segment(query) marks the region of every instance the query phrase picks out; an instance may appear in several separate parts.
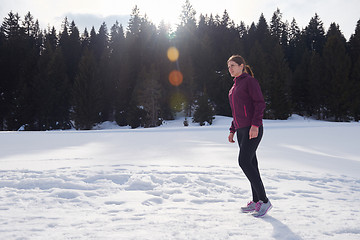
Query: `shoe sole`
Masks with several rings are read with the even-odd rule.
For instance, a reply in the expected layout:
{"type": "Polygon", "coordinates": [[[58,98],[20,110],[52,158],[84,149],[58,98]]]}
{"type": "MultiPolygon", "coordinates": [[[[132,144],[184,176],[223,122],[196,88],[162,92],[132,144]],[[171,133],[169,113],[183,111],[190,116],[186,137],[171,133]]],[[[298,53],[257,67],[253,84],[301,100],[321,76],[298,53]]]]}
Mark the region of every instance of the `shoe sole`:
{"type": "Polygon", "coordinates": [[[252,210],[240,210],[244,213],[248,213],[253,212],[256,210],[254,209],[252,210]]]}

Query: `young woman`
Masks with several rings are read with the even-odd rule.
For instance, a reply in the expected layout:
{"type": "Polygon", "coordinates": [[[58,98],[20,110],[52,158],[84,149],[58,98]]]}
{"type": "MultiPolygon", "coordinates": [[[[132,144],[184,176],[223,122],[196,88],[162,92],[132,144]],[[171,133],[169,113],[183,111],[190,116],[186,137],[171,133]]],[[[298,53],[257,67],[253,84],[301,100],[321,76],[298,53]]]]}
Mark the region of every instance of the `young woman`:
{"type": "Polygon", "coordinates": [[[234,84],[229,92],[229,100],[232,112],[233,120],[230,129],[230,133],[228,138],[229,142],[234,143],[234,135],[236,133],[240,151],[238,159],[240,167],[250,182],[253,199],[245,206],[240,209],[244,212],[253,212],[253,216],[258,217],[263,216],[273,207],[266,195],[265,189],[261,179],[256,155],[256,151],[263,134],[263,126],[262,122],[263,114],[266,105],[258,82],[254,77],[251,69],[240,55],[232,55],[227,62],[229,73],[234,79],[234,84]]]}

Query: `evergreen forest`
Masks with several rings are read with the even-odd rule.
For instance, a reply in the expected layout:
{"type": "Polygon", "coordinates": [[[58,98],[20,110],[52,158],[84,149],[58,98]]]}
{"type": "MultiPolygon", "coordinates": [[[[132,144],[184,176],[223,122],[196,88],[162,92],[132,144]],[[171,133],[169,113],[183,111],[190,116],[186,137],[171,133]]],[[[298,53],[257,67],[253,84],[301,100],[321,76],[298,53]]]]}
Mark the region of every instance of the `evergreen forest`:
{"type": "Polygon", "coordinates": [[[360,20],[354,24],[355,30],[348,41],[334,21],[326,30],[319,16],[315,13],[306,27],[300,29],[295,19],[290,22],[283,20],[281,11],[276,8],[271,19],[265,19],[262,13],[257,20],[247,27],[244,22],[236,23],[231,20],[226,10],[219,16],[197,14],[190,2],[186,0],[183,5],[179,24],[173,30],[163,22],[156,26],[146,16],[142,16],[137,5],[132,9],[127,28],[116,22],[110,27],[104,22],[99,29],[85,29],[80,32],[75,22],[65,18],[60,31],[54,28],[40,29],[39,23],[30,12],[23,17],[11,12],[4,18],[0,28],[0,130],[18,130],[91,129],[95,124],[114,120],[119,126],[144,127],[160,126],[164,120],[174,119],[176,113],[182,112],[188,121],[211,124],[214,115],[232,116],[227,93],[234,82],[227,69],[227,59],[234,54],[241,54],[251,67],[262,89],[267,106],[264,115],[265,119],[287,119],[292,113],[330,121],[360,121],[360,20]]]}

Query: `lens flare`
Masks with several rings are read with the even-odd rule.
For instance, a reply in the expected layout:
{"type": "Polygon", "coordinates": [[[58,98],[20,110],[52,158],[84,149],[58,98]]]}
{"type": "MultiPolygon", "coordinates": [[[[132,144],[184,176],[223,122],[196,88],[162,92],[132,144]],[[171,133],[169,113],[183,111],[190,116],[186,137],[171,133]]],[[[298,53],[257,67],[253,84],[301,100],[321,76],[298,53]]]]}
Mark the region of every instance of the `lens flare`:
{"type": "Polygon", "coordinates": [[[178,49],[174,47],[170,47],[167,51],[167,56],[170,61],[173,62],[177,61],[179,57],[179,53],[178,49]]]}
{"type": "Polygon", "coordinates": [[[178,86],[182,84],[183,80],[183,75],[180,71],[176,70],[174,70],[170,72],[169,77],[169,82],[174,86],[178,86]]]}
{"type": "Polygon", "coordinates": [[[185,105],[186,105],[186,97],[182,94],[178,92],[172,95],[170,101],[170,106],[174,111],[179,112],[183,110],[185,105]]]}

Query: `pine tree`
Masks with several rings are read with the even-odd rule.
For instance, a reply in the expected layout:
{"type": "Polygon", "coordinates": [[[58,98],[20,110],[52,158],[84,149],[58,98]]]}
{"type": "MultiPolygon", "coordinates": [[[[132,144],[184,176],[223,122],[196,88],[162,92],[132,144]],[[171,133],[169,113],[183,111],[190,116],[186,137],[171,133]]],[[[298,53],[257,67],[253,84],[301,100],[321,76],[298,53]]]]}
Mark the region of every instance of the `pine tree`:
{"type": "Polygon", "coordinates": [[[89,49],[92,51],[97,62],[98,64],[105,53],[106,55],[107,53],[109,42],[108,37],[109,39],[107,27],[105,22],[104,21],[102,25],[101,25],[97,34],[96,33],[94,28],[92,28],[90,36],[90,45],[89,49]]]}
{"type": "Polygon", "coordinates": [[[82,34],[80,40],[81,38],[81,51],[82,49],[81,53],[82,52],[86,49],[89,49],[90,47],[90,36],[88,31],[87,28],[85,28],[83,33],[82,34]]]}
{"type": "Polygon", "coordinates": [[[256,35],[257,29],[257,28],[254,22],[253,21],[249,28],[246,35],[243,37],[244,47],[244,52],[242,55],[243,57],[248,58],[250,55],[250,50],[253,46],[253,45],[257,40],[259,43],[259,40],[256,35]]]}
{"type": "Polygon", "coordinates": [[[173,38],[170,27],[163,22],[161,22],[159,26],[158,33],[157,32],[155,43],[157,43],[154,49],[154,58],[155,59],[159,78],[159,83],[161,91],[161,98],[159,99],[160,103],[160,118],[166,120],[170,120],[175,119],[169,103],[171,96],[171,84],[169,84],[169,73],[171,72],[173,63],[168,60],[167,56],[167,52],[170,47],[173,43],[173,38]]]}
{"type": "Polygon", "coordinates": [[[50,121],[48,118],[50,114],[50,109],[52,104],[53,96],[53,87],[51,86],[52,80],[49,75],[50,75],[50,63],[54,57],[54,53],[55,49],[52,48],[50,39],[46,34],[44,48],[40,57],[37,64],[38,69],[38,73],[36,77],[35,77],[33,90],[34,98],[34,121],[32,124],[31,128],[35,130],[48,130],[50,127],[50,121]]]}
{"type": "Polygon", "coordinates": [[[351,107],[350,105],[351,117],[352,115],[355,121],[359,121],[360,119],[360,94],[359,96],[360,88],[360,58],[358,58],[355,63],[352,64],[353,67],[350,76],[350,80],[353,87],[351,90],[351,96],[350,94],[351,102],[350,100],[351,107]]]}
{"type": "Polygon", "coordinates": [[[140,26],[141,20],[140,11],[137,5],[136,4],[132,10],[131,17],[129,20],[126,36],[127,37],[133,38],[137,38],[139,33],[140,33],[140,26]]]}
{"type": "Polygon", "coordinates": [[[20,16],[16,13],[10,12],[7,17],[5,17],[1,27],[1,32],[3,45],[1,47],[2,69],[0,85],[1,95],[1,106],[2,110],[0,113],[2,125],[4,130],[17,130],[21,125],[15,115],[16,105],[17,105],[16,100],[19,95],[20,70],[21,64],[21,57],[23,56],[22,45],[23,44],[21,40],[23,31],[20,25],[20,16]]]}
{"type": "Polygon", "coordinates": [[[131,100],[128,106],[127,105],[126,113],[125,118],[126,116],[126,121],[131,128],[145,127],[144,126],[146,117],[146,113],[144,109],[141,107],[136,105],[135,100],[131,100]]]}
{"type": "Polygon", "coordinates": [[[312,116],[316,113],[317,119],[327,119],[327,113],[328,103],[327,98],[328,94],[327,90],[328,80],[325,75],[324,61],[320,54],[313,51],[310,52],[311,56],[309,63],[308,61],[309,68],[307,76],[308,76],[308,83],[306,93],[308,93],[308,99],[305,103],[306,110],[309,115],[312,116]]]}
{"type": "Polygon", "coordinates": [[[22,28],[21,39],[21,48],[22,52],[21,61],[20,80],[18,88],[19,92],[17,107],[15,113],[19,122],[23,125],[30,126],[34,120],[33,107],[34,98],[32,89],[35,76],[37,74],[36,69],[36,64],[38,60],[40,53],[40,45],[42,41],[42,36],[39,32],[39,26],[35,23],[32,15],[28,12],[25,16],[25,19],[22,23],[21,30],[22,28]]]}
{"type": "Polygon", "coordinates": [[[25,34],[29,37],[32,37],[36,35],[37,33],[37,31],[35,27],[34,19],[30,12],[28,12],[25,16],[25,20],[23,22],[23,26],[25,34]]]}
{"type": "Polygon", "coordinates": [[[62,24],[62,29],[60,33],[59,34],[59,46],[63,48],[64,48],[65,45],[65,49],[68,42],[69,34],[68,30],[69,32],[69,23],[67,17],[65,17],[62,24]]]}
{"type": "Polygon", "coordinates": [[[74,82],[81,56],[81,49],[80,34],[77,26],[76,26],[74,21],[73,20],[70,24],[69,30],[69,34],[67,43],[61,46],[65,60],[67,68],[67,74],[71,83],[73,83],[74,82]]]}
{"type": "Polygon", "coordinates": [[[114,106],[115,84],[112,80],[110,70],[110,56],[109,39],[107,27],[105,22],[103,22],[99,29],[98,33],[96,35],[94,28],[92,29],[91,34],[89,45],[89,49],[94,55],[96,63],[98,67],[98,74],[99,82],[101,86],[102,95],[101,102],[101,110],[100,108],[101,121],[108,121],[114,119],[113,112],[114,106]]]}
{"type": "Polygon", "coordinates": [[[269,64],[271,69],[269,82],[269,102],[270,114],[271,118],[276,119],[287,119],[291,115],[290,88],[290,70],[287,64],[284,60],[284,54],[281,47],[278,43],[274,48],[270,58],[269,64]]]}
{"type": "MultiPolygon", "coordinates": [[[[123,64],[121,65],[122,69],[122,77],[119,83],[118,93],[119,97],[116,109],[116,121],[121,125],[129,125],[127,119],[132,119],[131,117],[127,117],[131,104],[131,109],[136,109],[136,103],[132,104],[131,101],[134,89],[136,85],[136,81],[138,78],[138,65],[142,66],[141,59],[141,49],[139,48],[140,42],[139,36],[140,32],[141,19],[139,7],[135,6],[132,11],[126,33],[124,52],[123,64]]],[[[137,110],[134,110],[133,113],[137,113],[137,110]]]]}
{"type": "Polygon", "coordinates": [[[355,63],[360,57],[360,20],[358,20],[355,31],[355,33],[351,35],[349,42],[349,52],[351,59],[352,63],[355,63]]]}
{"type": "Polygon", "coordinates": [[[180,24],[181,26],[185,26],[189,28],[189,30],[194,30],[194,29],[196,26],[196,20],[195,15],[196,17],[196,11],[191,4],[189,0],[186,0],[184,5],[182,7],[182,12],[180,16],[181,21],[180,24]]]}
{"type": "Polygon", "coordinates": [[[85,50],[81,59],[79,66],[79,70],[77,75],[75,81],[73,89],[73,118],[75,121],[75,125],[77,129],[91,129],[94,125],[100,121],[101,101],[101,83],[99,79],[98,66],[96,62],[95,58],[92,52],[88,50],[85,50]]]}
{"type": "Polygon", "coordinates": [[[214,111],[213,107],[210,102],[205,90],[205,92],[199,96],[197,101],[193,118],[193,122],[199,123],[201,127],[202,126],[205,125],[205,121],[206,122],[211,125],[214,118],[214,111]]]}
{"type": "Polygon", "coordinates": [[[282,14],[278,8],[274,13],[272,19],[270,23],[270,33],[273,38],[280,44],[285,54],[286,59],[288,55],[287,52],[290,50],[288,49],[289,43],[289,29],[288,22],[283,22],[282,18],[282,14]]]}
{"type": "Polygon", "coordinates": [[[49,66],[49,78],[52,89],[50,89],[51,96],[49,95],[51,99],[50,104],[50,111],[47,117],[49,118],[49,129],[68,129],[71,127],[70,120],[70,115],[71,91],[70,89],[71,83],[66,73],[66,63],[62,51],[58,48],[55,52],[49,66]]]}
{"type": "Polygon", "coordinates": [[[139,43],[138,48],[140,49],[141,63],[141,64],[146,66],[150,68],[150,66],[154,63],[154,59],[156,56],[155,47],[156,49],[156,39],[157,33],[156,26],[150,21],[145,17],[144,16],[141,20],[139,38],[139,43]]]}
{"type": "Polygon", "coordinates": [[[306,27],[304,32],[305,42],[307,49],[314,51],[321,54],[324,46],[325,40],[325,32],[322,21],[321,21],[319,16],[316,13],[315,15],[310,21],[308,26],[306,27]]]}
{"type": "MultiPolygon", "coordinates": [[[[270,62],[270,56],[271,54],[269,49],[274,47],[272,46],[278,42],[273,40],[272,40],[267,22],[262,13],[257,24],[258,25],[252,24],[244,40],[246,45],[249,47],[247,56],[244,56],[248,63],[251,67],[255,75],[255,78],[259,81],[264,97],[268,107],[270,103],[271,69],[269,64],[270,62]]],[[[269,112],[271,109],[267,107],[263,117],[267,118],[274,117],[269,112]]]]}
{"type": "Polygon", "coordinates": [[[153,64],[148,72],[144,67],[139,76],[142,79],[139,79],[137,89],[135,92],[137,100],[137,105],[141,107],[147,114],[146,119],[144,119],[144,123],[145,127],[155,127],[160,125],[162,121],[159,121],[160,115],[159,116],[160,110],[161,88],[159,81],[159,75],[157,70],[153,64]]]}
{"type": "Polygon", "coordinates": [[[277,9],[273,14],[270,24],[270,34],[277,39],[277,40],[280,45],[282,41],[281,40],[283,36],[284,30],[284,24],[282,21],[282,14],[279,9],[278,7],[277,9]]]}
{"type": "Polygon", "coordinates": [[[53,26],[51,30],[49,29],[48,33],[45,33],[45,37],[44,42],[49,44],[48,48],[50,48],[54,51],[56,48],[58,44],[58,38],[56,32],[56,30],[53,26]]]}
{"type": "MultiPolygon", "coordinates": [[[[4,96],[7,90],[6,88],[6,84],[4,84],[4,80],[2,79],[0,82],[0,127],[0,131],[3,130],[5,130],[4,126],[5,122],[5,115],[7,111],[7,106],[4,96]]],[[[1,27],[0,28],[0,72],[4,73],[5,72],[4,65],[5,67],[6,58],[4,57],[5,55],[5,48],[4,50],[5,42],[5,36],[3,31],[1,27]]]]}
{"type": "Polygon", "coordinates": [[[59,35],[59,46],[65,59],[66,67],[66,73],[72,86],[73,82],[74,83],[77,72],[80,59],[81,55],[81,46],[79,32],[73,20],[70,25],[68,21],[69,19],[65,18],[62,27],[62,31],[59,35]]]}
{"type": "Polygon", "coordinates": [[[237,29],[239,33],[240,39],[242,39],[248,32],[248,30],[244,22],[242,21],[241,20],[240,24],[237,29]]]}
{"type": "Polygon", "coordinates": [[[351,62],[350,81],[353,86],[353,88],[351,94],[351,114],[357,122],[358,121],[360,120],[360,93],[359,95],[360,89],[360,21],[359,19],[356,26],[355,33],[351,35],[349,42],[349,53],[351,58],[351,62]]]}
{"type": "Polygon", "coordinates": [[[350,90],[352,87],[349,80],[350,66],[350,57],[347,55],[344,37],[340,31],[338,25],[333,23],[330,27],[327,35],[327,39],[324,48],[323,52],[324,66],[324,73],[327,81],[328,91],[326,96],[328,96],[327,100],[327,104],[329,111],[329,115],[334,117],[335,121],[339,121],[348,120],[349,114],[349,104],[351,100],[350,97],[350,90]]]}
{"type": "Polygon", "coordinates": [[[256,26],[255,35],[256,40],[262,45],[263,49],[270,49],[274,44],[274,43],[270,38],[271,34],[270,33],[269,27],[265,18],[263,14],[261,14],[261,15],[258,22],[256,26]]]}
{"type": "Polygon", "coordinates": [[[8,16],[4,18],[4,21],[1,26],[2,31],[6,39],[15,39],[20,38],[22,33],[24,33],[23,29],[20,26],[20,17],[17,12],[15,15],[12,11],[8,14],[8,16]]]}
{"type": "MultiPolygon", "coordinates": [[[[312,91],[309,87],[309,81],[314,80],[318,80],[318,78],[311,78],[309,73],[311,53],[310,51],[305,51],[302,55],[302,59],[296,66],[293,76],[291,84],[291,93],[293,101],[293,112],[302,115],[312,114],[307,111],[307,107],[309,103],[309,91],[312,91]]],[[[314,106],[314,110],[316,109],[314,106]]]]}
{"type": "Polygon", "coordinates": [[[196,17],[195,19],[196,11],[188,0],[186,0],[184,5],[182,7],[182,11],[180,16],[181,22],[176,31],[176,39],[175,43],[180,53],[180,57],[177,63],[176,70],[180,71],[183,76],[183,80],[182,84],[173,90],[179,91],[182,93],[186,100],[183,104],[184,109],[183,109],[187,117],[191,116],[192,112],[192,105],[195,99],[194,98],[197,87],[196,83],[195,72],[195,59],[196,53],[199,48],[199,39],[195,37],[197,28],[196,23],[196,17]]]}
{"type": "Polygon", "coordinates": [[[65,129],[71,128],[70,127],[69,111],[70,105],[69,86],[68,88],[69,82],[66,73],[66,64],[62,52],[59,47],[54,51],[51,46],[50,41],[46,41],[44,50],[38,62],[39,74],[37,75],[33,89],[34,95],[35,119],[32,128],[36,130],[65,129]]]}
{"type": "Polygon", "coordinates": [[[295,19],[293,19],[290,25],[290,27],[288,31],[289,45],[288,51],[285,53],[287,54],[286,59],[288,60],[290,69],[294,72],[295,72],[296,66],[301,63],[300,62],[305,51],[305,45],[303,40],[302,39],[302,35],[300,30],[295,19]]]}
{"type": "Polygon", "coordinates": [[[33,18],[29,12],[26,16],[26,20],[20,25],[21,20],[19,16],[10,12],[7,18],[5,18],[1,27],[5,42],[4,41],[3,58],[7,60],[3,62],[4,72],[2,75],[2,88],[6,89],[2,94],[5,108],[3,122],[7,125],[7,129],[12,130],[16,130],[21,126],[29,124],[33,121],[32,106],[33,97],[32,96],[31,87],[34,77],[36,74],[36,64],[40,51],[40,45],[42,36],[37,33],[38,26],[33,22],[33,18]],[[31,29],[28,33],[26,28],[31,29]]]}
{"type": "Polygon", "coordinates": [[[123,88],[122,84],[121,84],[123,76],[123,69],[125,65],[125,40],[123,28],[116,20],[116,23],[111,27],[109,45],[109,51],[110,49],[109,58],[109,81],[113,87],[112,95],[108,96],[111,99],[114,116],[113,116],[119,125],[125,125],[127,124],[124,117],[118,117],[121,116],[121,112],[124,108],[124,101],[122,92],[123,88]],[[121,123],[121,118],[123,120],[121,123]]]}
{"type": "Polygon", "coordinates": [[[262,89],[265,99],[267,99],[269,93],[268,92],[269,87],[270,89],[269,81],[271,69],[270,68],[269,61],[269,57],[265,52],[259,41],[255,41],[254,46],[251,48],[250,55],[248,58],[248,64],[251,66],[256,78],[259,82],[262,88],[262,89]]]}

